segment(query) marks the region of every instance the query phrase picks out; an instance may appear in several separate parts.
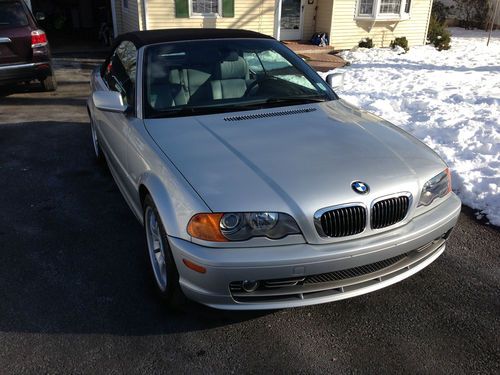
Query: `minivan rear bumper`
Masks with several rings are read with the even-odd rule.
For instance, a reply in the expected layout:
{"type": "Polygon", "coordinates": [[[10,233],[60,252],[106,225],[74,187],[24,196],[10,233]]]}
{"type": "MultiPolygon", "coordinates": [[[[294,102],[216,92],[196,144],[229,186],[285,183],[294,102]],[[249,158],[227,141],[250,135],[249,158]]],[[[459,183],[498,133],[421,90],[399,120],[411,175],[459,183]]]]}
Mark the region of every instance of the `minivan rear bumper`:
{"type": "Polygon", "coordinates": [[[18,81],[37,79],[43,79],[50,75],[52,71],[51,63],[48,61],[44,62],[30,63],[13,64],[9,65],[0,65],[0,83],[4,84],[7,83],[20,82],[18,81]]]}

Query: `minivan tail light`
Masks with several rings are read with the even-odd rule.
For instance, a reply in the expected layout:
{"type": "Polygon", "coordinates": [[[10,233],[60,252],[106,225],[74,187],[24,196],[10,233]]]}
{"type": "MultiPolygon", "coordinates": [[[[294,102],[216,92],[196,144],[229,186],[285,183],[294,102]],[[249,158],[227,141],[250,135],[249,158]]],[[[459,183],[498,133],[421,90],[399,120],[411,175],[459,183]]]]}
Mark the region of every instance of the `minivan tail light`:
{"type": "Polygon", "coordinates": [[[36,30],[31,32],[31,47],[34,48],[42,47],[47,45],[48,43],[47,37],[44,31],[40,30],[36,30]]]}

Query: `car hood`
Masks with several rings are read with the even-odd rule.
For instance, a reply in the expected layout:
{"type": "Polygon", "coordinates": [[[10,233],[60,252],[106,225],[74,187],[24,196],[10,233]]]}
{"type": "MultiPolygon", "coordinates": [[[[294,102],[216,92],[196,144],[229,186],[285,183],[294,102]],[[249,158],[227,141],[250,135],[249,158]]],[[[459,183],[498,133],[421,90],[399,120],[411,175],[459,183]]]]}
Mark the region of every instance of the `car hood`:
{"type": "Polygon", "coordinates": [[[154,140],[214,212],[276,211],[292,214],[300,222],[312,223],[314,213],[321,208],[347,203],[360,202],[368,207],[375,198],[403,191],[418,195],[423,183],[444,169],[445,165],[437,155],[419,141],[393,125],[373,115],[358,109],[341,100],[329,102],[242,112],[188,117],[145,120],[145,126],[154,140]],[[353,191],[351,185],[356,179],[369,184],[370,193],[363,196],[353,191]]]}

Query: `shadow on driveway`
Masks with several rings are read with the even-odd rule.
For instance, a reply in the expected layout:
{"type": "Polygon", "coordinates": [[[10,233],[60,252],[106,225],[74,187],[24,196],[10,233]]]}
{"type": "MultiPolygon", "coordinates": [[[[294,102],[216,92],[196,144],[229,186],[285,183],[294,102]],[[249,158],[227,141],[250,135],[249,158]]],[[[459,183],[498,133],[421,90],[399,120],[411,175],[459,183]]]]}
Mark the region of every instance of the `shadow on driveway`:
{"type": "Polygon", "coordinates": [[[2,213],[0,217],[0,302],[0,331],[12,332],[75,333],[104,333],[124,335],[162,334],[198,330],[255,318],[262,315],[257,313],[222,313],[194,303],[188,304],[186,312],[171,314],[156,299],[148,277],[142,228],[133,215],[118,190],[107,169],[96,164],[93,157],[88,124],[81,122],[51,122],[44,122],[0,125],[0,172],[2,176],[0,202],[2,213]]]}

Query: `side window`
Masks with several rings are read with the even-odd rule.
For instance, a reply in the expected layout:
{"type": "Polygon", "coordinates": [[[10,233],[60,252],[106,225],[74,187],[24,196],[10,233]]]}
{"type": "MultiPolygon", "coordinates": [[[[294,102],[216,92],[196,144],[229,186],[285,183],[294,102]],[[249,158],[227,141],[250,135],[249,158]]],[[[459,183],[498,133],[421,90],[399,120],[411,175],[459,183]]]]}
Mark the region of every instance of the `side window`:
{"type": "Polygon", "coordinates": [[[116,91],[120,93],[127,104],[134,107],[135,101],[136,73],[137,54],[137,50],[134,44],[128,41],[124,41],[116,48],[108,63],[103,77],[110,90],[116,91]]]}

